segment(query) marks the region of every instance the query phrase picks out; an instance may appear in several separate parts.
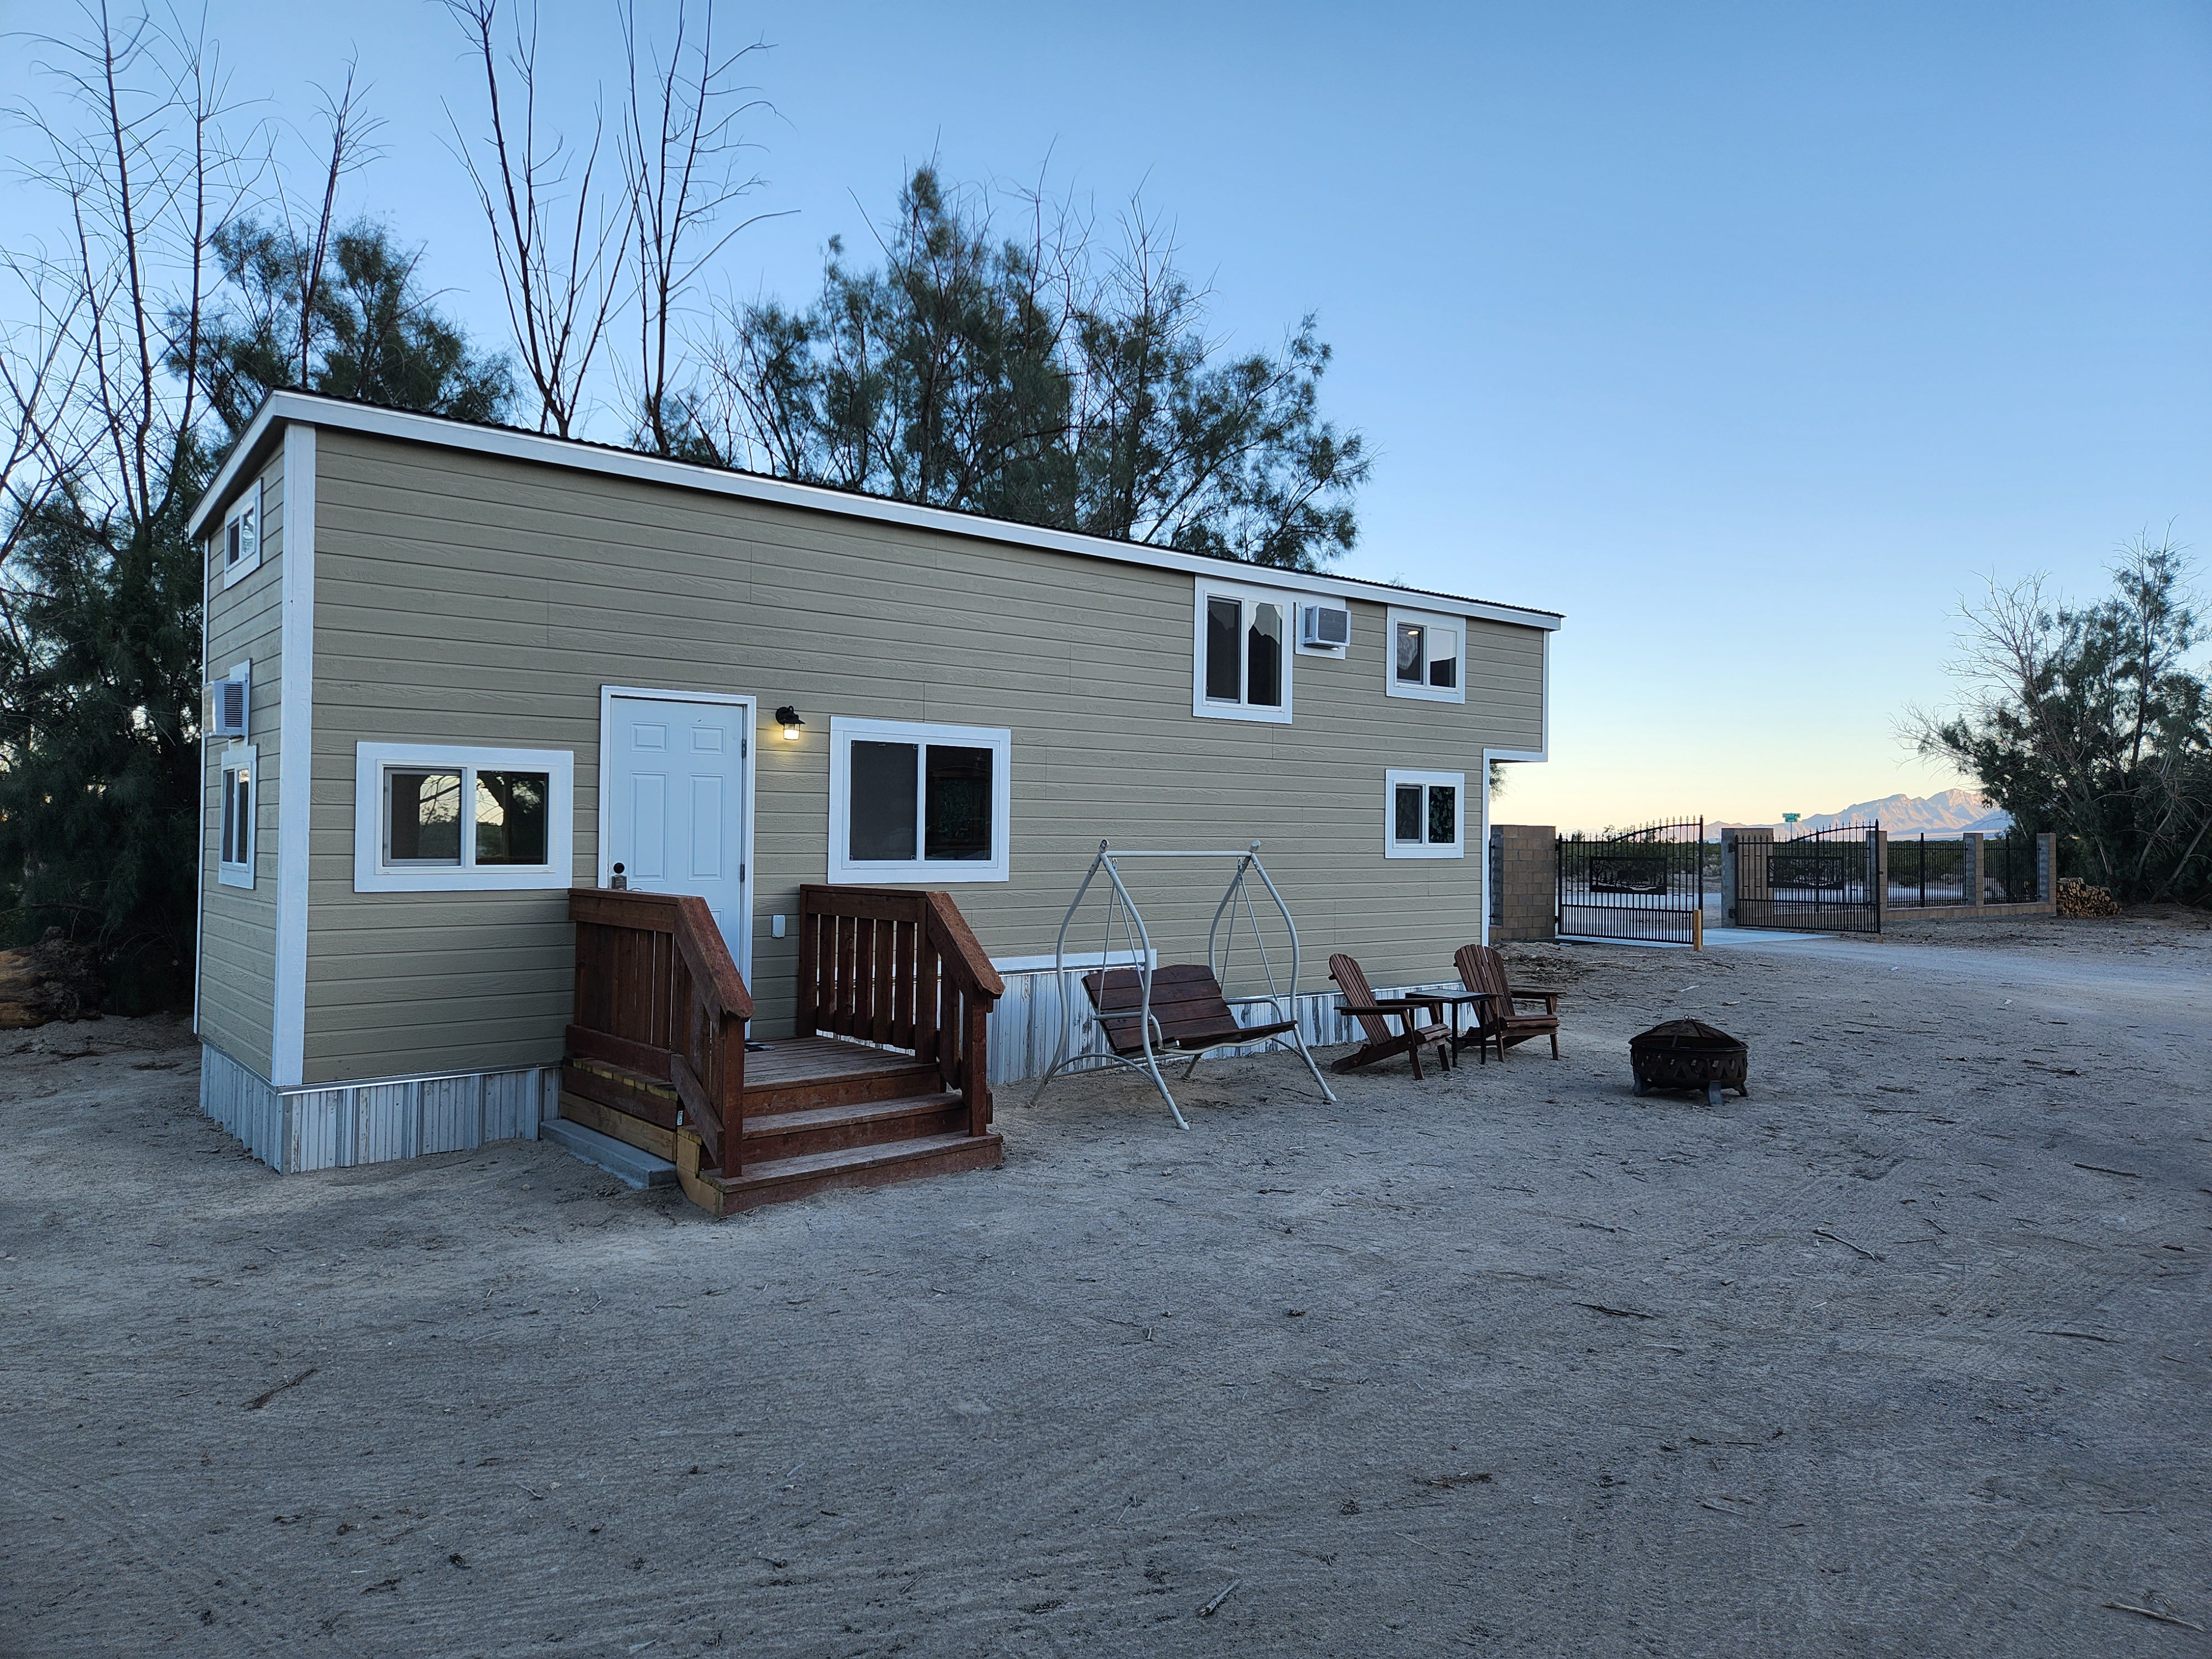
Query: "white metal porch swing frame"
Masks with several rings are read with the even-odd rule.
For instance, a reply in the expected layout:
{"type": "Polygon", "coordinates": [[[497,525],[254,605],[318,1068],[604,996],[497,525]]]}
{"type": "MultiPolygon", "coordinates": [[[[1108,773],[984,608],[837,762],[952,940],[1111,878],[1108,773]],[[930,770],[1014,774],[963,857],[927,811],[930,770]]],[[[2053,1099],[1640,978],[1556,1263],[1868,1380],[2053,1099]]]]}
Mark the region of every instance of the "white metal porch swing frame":
{"type": "Polygon", "coordinates": [[[1276,1018],[1291,1021],[1290,1030],[1247,1041],[1230,1037],[1193,1051],[1182,1080],[1188,1081],[1206,1055],[1251,1042],[1293,1051],[1304,1060],[1326,1102],[1337,1102],[1306,1044],[1295,1000],[1302,955],[1292,914],[1259,858],[1260,842],[1244,849],[1112,849],[1103,839],[1063,919],[1055,943],[1054,968],[1062,1013],[1054,1060],[1030,1098],[1034,1106],[1054,1079],[1065,1072],[1119,1067],[1140,1073],[1150,1079],[1181,1128],[1190,1128],[1162,1072],[1154,1040],[1161,1027],[1151,1010],[1156,955],[1144,917],[1122,878],[1120,860],[1231,859],[1237,866],[1209,927],[1206,965],[1232,1009],[1266,1001],[1277,1010],[1276,1018]],[[1114,1018],[1137,1017],[1142,1057],[1117,1054],[1104,1037],[1100,1009],[1079,1015],[1066,958],[1067,938],[1086,896],[1103,872],[1107,880],[1104,939],[1098,962],[1101,981],[1118,965],[1135,968],[1141,992],[1135,1009],[1115,1012],[1114,1018]],[[1278,987],[1246,878],[1255,873],[1273,902],[1288,934],[1291,957],[1287,990],[1278,987]],[[1239,902],[1260,957],[1267,994],[1233,997],[1227,992],[1225,971],[1233,951],[1239,902]],[[1115,961],[1115,938],[1118,923],[1127,961],[1115,961]],[[1071,1053],[1071,1036],[1080,1025],[1082,1036],[1071,1053]]]}

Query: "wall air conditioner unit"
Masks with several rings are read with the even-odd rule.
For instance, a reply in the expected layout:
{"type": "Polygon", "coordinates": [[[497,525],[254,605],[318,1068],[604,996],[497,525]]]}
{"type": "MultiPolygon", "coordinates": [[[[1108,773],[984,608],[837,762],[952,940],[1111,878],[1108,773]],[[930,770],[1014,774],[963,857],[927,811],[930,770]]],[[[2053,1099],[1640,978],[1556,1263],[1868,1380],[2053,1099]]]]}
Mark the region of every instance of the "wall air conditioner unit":
{"type": "Polygon", "coordinates": [[[1348,647],[1350,629],[1347,606],[1315,605],[1300,606],[1300,647],[1309,651],[1341,651],[1348,647]]]}
{"type": "Polygon", "coordinates": [[[210,738],[246,738],[250,692],[250,679],[241,677],[211,682],[206,688],[206,708],[204,724],[204,733],[210,738]]]}

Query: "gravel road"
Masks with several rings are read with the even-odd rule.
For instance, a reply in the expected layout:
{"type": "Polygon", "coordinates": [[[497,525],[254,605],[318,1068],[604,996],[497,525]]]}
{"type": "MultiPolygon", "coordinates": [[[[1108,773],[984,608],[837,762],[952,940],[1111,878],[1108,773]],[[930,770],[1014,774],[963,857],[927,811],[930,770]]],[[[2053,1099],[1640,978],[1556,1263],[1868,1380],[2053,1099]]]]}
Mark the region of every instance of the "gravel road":
{"type": "Polygon", "coordinates": [[[1527,947],[1516,977],[1565,986],[1566,1060],[1528,1049],[1416,1085],[1403,1068],[1346,1079],[1329,1108],[1279,1060],[1211,1065],[1184,1093],[1192,1133],[1120,1079],[1001,1093],[1006,1168],[706,1220],[672,1194],[635,1195],[544,1142],[310,1176],[275,1177],[196,1113],[196,1053],[170,1024],[112,1020],[22,1033],[0,1068],[0,1654],[1025,1654],[2200,1656],[2212,1651],[2212,927],[2172,917],[2011,924],[1707,951],[1527,947]],[[1645,1024],[1692,1013],[1752,1043],[1752,1097],[1632,1097],[1624,1042],[1645,1024]]]}

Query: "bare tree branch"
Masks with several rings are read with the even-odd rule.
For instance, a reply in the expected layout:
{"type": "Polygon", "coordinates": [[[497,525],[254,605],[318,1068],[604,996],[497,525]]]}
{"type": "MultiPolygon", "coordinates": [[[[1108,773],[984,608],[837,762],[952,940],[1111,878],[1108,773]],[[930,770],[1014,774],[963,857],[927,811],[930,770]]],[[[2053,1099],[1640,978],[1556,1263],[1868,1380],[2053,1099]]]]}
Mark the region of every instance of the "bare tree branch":
{"type": "Polygon", "coordinates": [[[611,204],[594,184],[605,124],[596,114],[590,146],[583,152],[572,208],[561,204],[571,149],[558,134],[542,141],[538,128],[538,15],[532,0],[526,28],[518,19],[502,72],[497,15],[500,0],[445,0],[447,10],[467,35],[483,70],[489,131],[478,154],[448,108],[454,151],[468,172],[491,235],[496,269],[519,354],[540,403],[539,428],[569,436],[581,418],[586,380],[618,301],[623,266],[628,253],[631,206],[618,190],[611,204]],[[501,74],[520,92],[520,126],[510,125],[501,74]]]}
{"type": "Polygon", "coordinates": [[[670,401],[680,375],[684,343],[675,337],[678,312],[711,262],[744,230],[776,214],[755,213],[718,226],[730,207],[758,190],[764,182],[757,173],[740,173],[739,158],[751,145],[738,130],[742,118],[772,108],[756,88],[736,83],[738,66],[768,47],[757,40],[725,56],[717,56],[714,0],[702,0],[695,40],[690,6],[678,0],[673,41],[665,60],[642,61],[635,0],[623,0],[620,11],[629,75],[629,94],[620,144],[635,242],[639,436],[655,453],[672,453],[685,434],[670,401]]]}

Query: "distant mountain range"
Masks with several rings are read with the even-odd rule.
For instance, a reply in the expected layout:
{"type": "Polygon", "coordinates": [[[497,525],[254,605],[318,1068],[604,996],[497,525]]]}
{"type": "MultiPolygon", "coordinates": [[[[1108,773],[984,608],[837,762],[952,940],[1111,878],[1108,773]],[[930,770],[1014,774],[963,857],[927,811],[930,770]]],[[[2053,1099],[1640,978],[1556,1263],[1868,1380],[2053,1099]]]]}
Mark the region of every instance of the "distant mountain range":
{"type": "MultiPolygon", "coordinates": [[[[1793,824],[1778,823],[1771,826],[1780,836],[1852,824],[1877,824],[1894,836],[1922,834],[1954,836],[1967,832],[2001,834],[2011,825],[2011,817],[1983,795],[1963,788],[1951,788],[1923,799],[1899,793],[1886,798],[1854,804],[1834,812],[1804,816],[1793,824]]],[[[1708,820],[1707,834],[1715,836],[1722,823],[1708,820]]],[[[1727,827],[1770,827],[1731,823],[1727,827]]]]}

